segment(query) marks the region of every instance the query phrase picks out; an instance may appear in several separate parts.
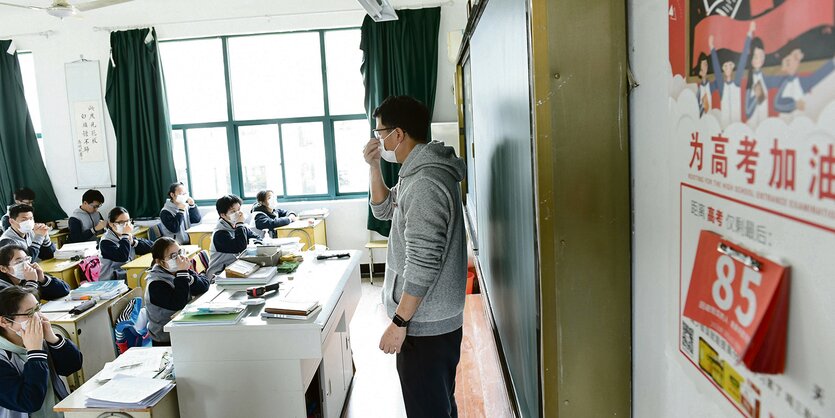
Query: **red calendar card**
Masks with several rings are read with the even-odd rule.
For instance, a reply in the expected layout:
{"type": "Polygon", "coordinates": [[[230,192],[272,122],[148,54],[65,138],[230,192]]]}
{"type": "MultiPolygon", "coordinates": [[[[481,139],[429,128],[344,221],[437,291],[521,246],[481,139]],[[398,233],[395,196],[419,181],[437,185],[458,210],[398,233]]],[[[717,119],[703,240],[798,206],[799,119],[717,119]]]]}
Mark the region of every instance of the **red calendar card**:
{"type": "Polygon", "coordinates": [[[750,371],[775,374],[784,372],[789,298],[789,269],[726,240],[714,232],[701,230],[684,311],[684,315],[712,329],[725,339],[750,371]]]}

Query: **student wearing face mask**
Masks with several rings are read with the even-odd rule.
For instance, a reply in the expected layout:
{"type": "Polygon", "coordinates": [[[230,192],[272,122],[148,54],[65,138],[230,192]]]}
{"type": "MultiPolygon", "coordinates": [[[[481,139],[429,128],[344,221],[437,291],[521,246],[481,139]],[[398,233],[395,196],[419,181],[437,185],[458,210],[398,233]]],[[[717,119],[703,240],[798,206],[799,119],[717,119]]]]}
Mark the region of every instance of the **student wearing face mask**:
{"type": "Polygon", "coordinates": [[[213,233],[210,251],[210,264],[207,270],[207,276],[210,280],[235,261],[238,255],[246,249],[250,238],[260,238],[244,224],[244,215],[241,209],[242,200],[237,195],[226,195],[216,200],[216,209],[219,215],[219,219],[213,233]]]}
{"type": "Polygon", "coordinates": [[[39,306],[37,298],[32,290],[15,286],[0,290],[0,385],[3,389],[0,393],[0,418],[64,417],[62,413],[53,412],[53,407],[70,393],[59,376],[69,376],[82,368],[82,354],[72,342],[54,333],[49,321],[39,313],[39,306]]]}
{"type": "Polygon", "coordinates": [[[27,248],[27,254],[34,260],[45,260],[53,258],[55,250],[55,246],[51,241],[49,235],[49,227],[41,223],[35,223],[33,209],[30,205],[18,204],[13,206],[9,209],[10,223],[10,228],[5,231],[0,238],[0,247],[12,244],[17,244],[27,248]]]}
{"type": "Polygon", "coordinates": [[[156,241],[152,247],[153,264],[147,275],[145,299],[149,322],[148,326],[154,345],[161,346],[170,345],[170,335],[162,329],[170,321],[173,314],[182,309],[195,297],[205,293],[209,287],[209,282],[206,277],[191,270],[191,264],[185,253],[173,238],[161,237],[156,241]]]}
{"type": "Polygon", "coordinates": [[[297,218],[295,213],[278,208],[277,198],[272,190],[263,190],[256,193],[257,203],[252,207],[251,211],[254,215],[255,232],[259,237],[263,238],[263,230],[269,230],[272,237],[276,236],[275,228],[285,226],[296,221],[297,218]]]}
{"type": "Polygon", "coordinates": [[[68,295],[70,290],[68,285],[60,279],[44,273],[40,266],[36,263],[32,263],[26,252],[26,248],[16,244],[12,244],[0,248],[0,289],[15,286],[26,287],[38,292],[41,299],[54,300],[62,298],[68,295]]]}
{"type": "MultiPolygon", "coordinates": [[[[18,189],[14,191],[13,196],[14,204],[23,204],[31,206],[34,206],[35,194],[33,190],[27,187],[23,187],[18,189]]],[[[10,228],[10,219],[8,211],[12,205],[7,207],[7,213],[3,215],[0,221],[0,232],[4,231],[10,228]]]]}
{"type": "Polygon", "coordinates": [[[199,210],[194,201],[188,194],[182,182],[170,184],[168,198],[160,212],[161,228],[163,236],[172,237],[180,244],[186,244],[190,243],[187,231],[194,224],[199,223],[202,219],[199,210]]]}
{"type": "Polygon", "coordinates": [[[101,265],[100,280],[112,280],[122,278],[124,274],[123,265],[139,256],[150,253],[153,244],[150,240],[137,238],[133,236],[134,227],[130,221],[130,215],[125,208],[117,206],[110,211],[108,217],[108,226],[99,244],[101,265]]]}
{"type": "Polygon", "coordinates": [[[100,191],[91,189],[86,191],[82,197],[82,205],[74,211],[68,220],[69,232],[67,242],[72,243],[96,241],[101,234],[105,231],[107,224],[100,212],[98,210],[104,202],[104,196],[100,191]]]}

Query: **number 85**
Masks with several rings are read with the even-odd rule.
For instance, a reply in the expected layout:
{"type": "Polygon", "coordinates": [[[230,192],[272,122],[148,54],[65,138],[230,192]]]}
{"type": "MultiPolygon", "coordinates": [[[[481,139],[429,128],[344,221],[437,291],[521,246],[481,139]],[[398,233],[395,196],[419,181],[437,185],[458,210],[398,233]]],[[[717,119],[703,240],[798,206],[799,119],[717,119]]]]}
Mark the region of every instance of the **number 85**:
{"type": "MultiPolygon", "coordinates": [[[[723,255],[717,260],[716,267],[716,280],[713,284],[712,290],[712,294],[715,304],[724,311],[728,310],[733,306],[734,294],[731,285],[736,276],[736,266],[732,258],[727,255],[723,255]]],[[[747,327],[751,324],[755,316],[757,304],[756,293],[752,290],[751,285],[759,286],[761,283],[761,273],[747,268],[743,270],[742,281],[740,288],[740,294],[744,299],[748,300],[748,307],[747,311],[743,311],[740,306],[737,306],[734,312],[740,325],[747,327]]]]}

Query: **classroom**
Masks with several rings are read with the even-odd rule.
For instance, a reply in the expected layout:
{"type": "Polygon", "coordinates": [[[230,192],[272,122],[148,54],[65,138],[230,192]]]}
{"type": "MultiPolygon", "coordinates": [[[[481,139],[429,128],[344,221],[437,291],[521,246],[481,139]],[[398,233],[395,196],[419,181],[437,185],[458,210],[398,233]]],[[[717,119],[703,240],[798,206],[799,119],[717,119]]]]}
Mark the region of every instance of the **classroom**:
{"type": "Polygon", "coordinates": [[[835,234],[835,0],[279,0],[1,0],[0,5],[0,376],[0,418],[59,417],[517,418],[677,417],[835,418],[835,359],[825,354],[835,343],[832,311],[835,234]]]}

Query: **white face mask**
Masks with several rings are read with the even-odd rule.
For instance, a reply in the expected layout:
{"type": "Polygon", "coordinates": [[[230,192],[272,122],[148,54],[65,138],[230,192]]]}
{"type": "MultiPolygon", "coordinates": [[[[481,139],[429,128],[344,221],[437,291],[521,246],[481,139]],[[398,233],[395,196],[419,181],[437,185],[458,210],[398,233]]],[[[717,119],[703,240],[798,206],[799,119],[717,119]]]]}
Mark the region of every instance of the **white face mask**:
{"type": "Polygon", "coordinates": [[[126,226],[127,225],[117,224],[115,227],[115,229],[116,233],[121,235],[122,234],[124,233],[126,226]]]}
{"type": "Polygon", "coordinates": [[[21,329],[20,331],[16,330],[12,330],[17,335],[22,338],[23,336],[23,332],[25,332],[27,328],[28,324],[28,320],[22,322],[14,321],[12,319],[12,322],[19,324],[21,329]]]}
{"type": "Polygon", "coordinates": [[[28,263],[24,262],[22,262],[13,266],[13,276],[14,276],[21,280],[24,280],[24,271],[25,265],[28,263]]]}
{"type": "Polygon", "coordinates": [[[188,194],[180,194],[176,196],[176,201],[180,203],[185,203],[187,202],[189,198],[188,194]]]}
{"type": "Polygon", "coordinates": [[[268,203],[271,209],[272,208],[276,208],[277,206],[277,198],[275,197],[273,197],[269,199],[268,203]]]}
{"type": "Polygon", "coordinates": [[[397,148],[400,144],[397,145],[394,150],[387,150],[385,147],[385,139],[396,131],[393,130],[385,137],[380,138],[381,152],[381,158],[391,163],[398,163],[395,152],[397,148]]]}
{"type": "Polygon", "coordinates": [[[33,231],[35,223],[34,220],[29,219],[31,220],[24,221],[19,223],[19,228],[21,233],[27,233],[33,231]]]}
{"type": "Polygon", "coordinates": [[[169,259],[166,264],[167,268],[170,272],[174,272],[178,271],[178,267],[177,260],[175,259],[169,259]]]}
{"type": "Polygon", "coordinates": [[[227,216],[229,220],[233,225],[238,222],[238,213],[236,212],[232,213],[227,213],[227,216]]]}

